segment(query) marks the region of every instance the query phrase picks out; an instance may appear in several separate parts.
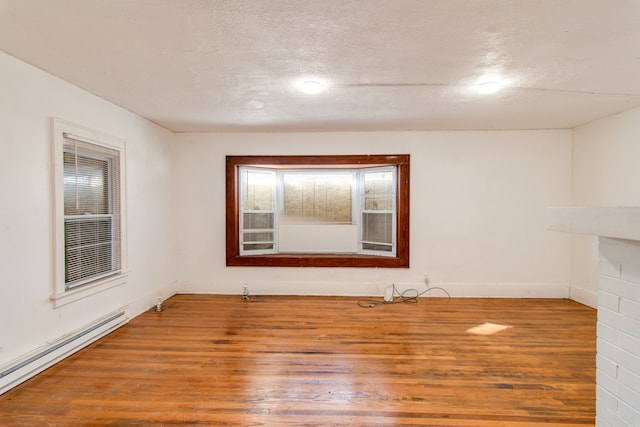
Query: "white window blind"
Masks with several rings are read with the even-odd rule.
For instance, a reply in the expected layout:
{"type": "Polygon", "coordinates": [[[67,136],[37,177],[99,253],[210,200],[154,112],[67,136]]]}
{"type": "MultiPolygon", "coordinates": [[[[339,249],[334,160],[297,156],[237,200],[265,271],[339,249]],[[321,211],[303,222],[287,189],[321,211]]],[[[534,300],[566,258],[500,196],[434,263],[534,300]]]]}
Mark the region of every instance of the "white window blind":
{"type": "Polygon", "coordinates": [[[64,234],[65,289],[70,289],[121,272],[121,254],[120,163],[120,154],[118,150],[86,141],[65,132],[63,148],[64,234]]]}

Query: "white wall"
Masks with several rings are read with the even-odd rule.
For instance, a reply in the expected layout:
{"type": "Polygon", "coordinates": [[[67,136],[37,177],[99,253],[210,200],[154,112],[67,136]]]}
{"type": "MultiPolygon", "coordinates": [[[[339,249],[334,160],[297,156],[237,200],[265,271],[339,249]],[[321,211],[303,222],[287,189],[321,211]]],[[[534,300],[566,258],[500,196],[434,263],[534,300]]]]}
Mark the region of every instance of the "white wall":
{"type": "MultiPolygon", "coordinates": [[[[573,206],[640,206],[640,107],[629,111],[602,119],[574,129],[573,136],[573,206]]],[[[597,300],[598,268],[598,242],[596,236],[572,236],[571,284],[571,295],[573,299],[595,307],[597,300]]]]}
{"type": "Polygon", "coordinates": [[[423,287],[423,274],[428,272],[433,283],[443,286],[455,296],[567,297],[569,290],[570,236],[546,231],[545,214],[547,206],[567,205],[571,200],[571,131],[483,131],[477,132],[276,133],[176,134],[177,144],[175,170],[176,217],[179,223],[177,238],[179,292],[240,293],[245,282],[252,293],[365,295],[382,294],[384,286],[396,281],[402,287],[423,287]],[[225,210],[224,203],[225,155],[274,154],[359,154],[364,153],[409,153],[411,157],[411,267],[407,269],[281,268],[225,267],[225,210]]]}
{"type": "Polygon", "coordinates": [[[175,275],[172,248],[173,236],[169,189],[171,185],[171,145],[173,134],[116,106],[0,52],[0,143],[3,149],[0,158],[0,302],[0,365],[5,363],[121,307],[128,306],[132,316],[152,306],[158,295],[172,294],[175,275]],[[125,139],[127,143],[127,168],[128,250],[130,273],[127,284],[55,309],[49,300],[52,290],[52,169],[50,120],[52,116],[125,139]]]}

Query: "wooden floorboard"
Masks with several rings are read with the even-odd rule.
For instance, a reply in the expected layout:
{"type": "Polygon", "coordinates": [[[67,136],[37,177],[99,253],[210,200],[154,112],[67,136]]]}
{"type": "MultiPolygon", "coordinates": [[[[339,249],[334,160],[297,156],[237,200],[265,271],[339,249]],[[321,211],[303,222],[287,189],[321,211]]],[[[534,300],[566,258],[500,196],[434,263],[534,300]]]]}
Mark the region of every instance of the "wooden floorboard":
{"type": "Polygon", "coordinates": [[[0,397],[0,425],[5,426],[263,426],[545,426],[594,426],[595,408],[595,341],[596,311],[569,300],[514,299],[422,299],[417,303],[384,304],[371,308],[358,307],[358,298],[257,296],[246,302],[239,296],[177,295],[165,302],[165,312],[146,312],[113,333],[0,397]],[[469,329],[486,323],[508,327],[489,335],[470,334],[469,329]]]}

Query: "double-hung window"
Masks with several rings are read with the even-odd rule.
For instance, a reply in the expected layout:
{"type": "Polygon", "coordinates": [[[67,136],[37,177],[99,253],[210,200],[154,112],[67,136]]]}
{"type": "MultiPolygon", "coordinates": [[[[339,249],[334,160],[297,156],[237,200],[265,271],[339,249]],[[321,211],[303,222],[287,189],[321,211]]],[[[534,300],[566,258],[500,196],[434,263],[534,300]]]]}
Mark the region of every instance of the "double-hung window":
{"type": "Polygon", "coordinates": [[[275,171],[265,169],[243,168],[241,172],[241,186],[242,214],[240,218],[241,238],[241,254],[254,253],[276,253],[275,228],[275,188],[276,180],[275,171]]]}
{"type": "Polygon", "coordinates": [[[367,169],[363,170],[360,178],[361,200],[361,231],[360,248],[363,253],[368,253],[393,256],[395,252],[396,197],[395,193],[396,169],[391,167],[367,169]]]}
{"type": "Polygon", "coordinates": [[[61,121],[54,120],[54,159],[56,238],[56,277],[53,299],[56,304],[61,304],[124,282],[124,223],[123,188],[124,142],[114,138],[92,132],[61,121]]]}

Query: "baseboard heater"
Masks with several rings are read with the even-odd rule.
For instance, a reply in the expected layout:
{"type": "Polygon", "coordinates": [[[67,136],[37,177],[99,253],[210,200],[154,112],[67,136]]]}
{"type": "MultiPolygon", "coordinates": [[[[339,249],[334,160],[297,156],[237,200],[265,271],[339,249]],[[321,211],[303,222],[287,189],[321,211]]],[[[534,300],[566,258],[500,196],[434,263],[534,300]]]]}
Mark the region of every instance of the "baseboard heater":
{"type": "Polygon", "coordinates": [[[41,347],[30,353],[8,363],[0,367],[0,394],[1,394],[34,376],[63,359],[76,352],[128,322],[128,317],[124,308],[100,318],[89,324],[41,347]]]}

